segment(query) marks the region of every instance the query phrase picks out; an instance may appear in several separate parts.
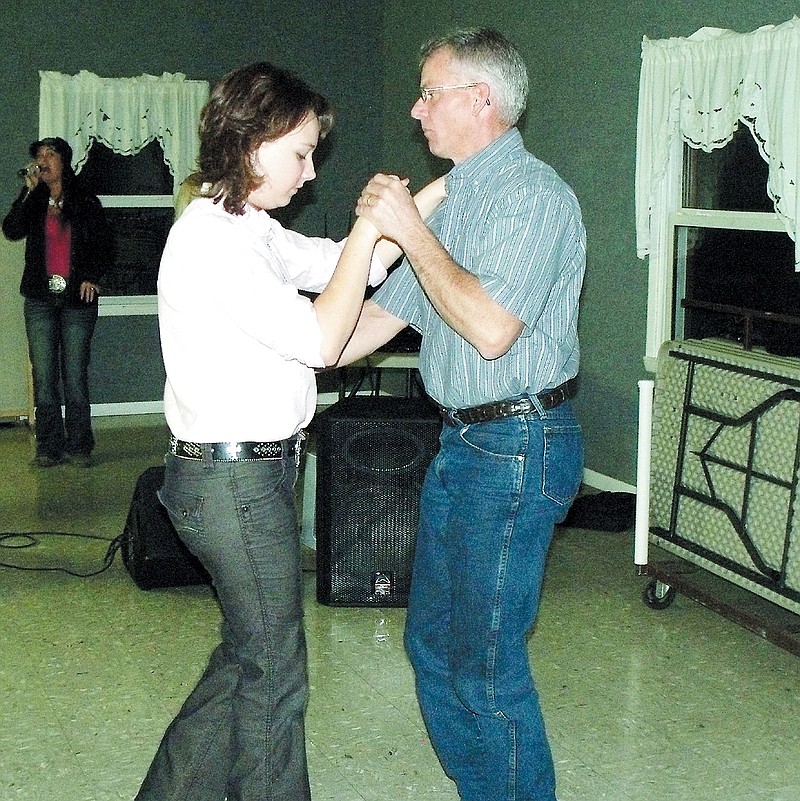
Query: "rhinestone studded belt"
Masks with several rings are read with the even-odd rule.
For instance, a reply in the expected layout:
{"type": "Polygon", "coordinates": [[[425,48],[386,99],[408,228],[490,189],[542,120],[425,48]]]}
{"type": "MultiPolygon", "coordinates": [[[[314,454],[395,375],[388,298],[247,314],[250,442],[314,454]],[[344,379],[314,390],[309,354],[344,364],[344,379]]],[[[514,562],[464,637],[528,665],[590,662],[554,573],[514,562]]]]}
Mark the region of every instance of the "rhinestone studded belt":
{"type": "MultiPolygon", "coordinates": [[[[452,426],[467,425],[502,418],[518,416],[537,411],[537,407],[531,398],[518,398],[459,409],[440,408],[444,422],[452,426]]],[[[577,385],[577,379],[573,378],[554,388],[540,392],[535,396],[538,402],[545,411],[556,407],[566,400],[574,397],[577,385]]]]}
{"type": "Polygon", "coordinates": [[[285,455],[294,455],[300,447],[301,438],[290,440],[266,442],[240,442],[198,443],[179,440],[173,436],[169,443],[169,453],[177,457],[202,461],[204,449],[210,448],[212,461],[234,462],[239,461],[274,460],[281,459],[285,455]]]}

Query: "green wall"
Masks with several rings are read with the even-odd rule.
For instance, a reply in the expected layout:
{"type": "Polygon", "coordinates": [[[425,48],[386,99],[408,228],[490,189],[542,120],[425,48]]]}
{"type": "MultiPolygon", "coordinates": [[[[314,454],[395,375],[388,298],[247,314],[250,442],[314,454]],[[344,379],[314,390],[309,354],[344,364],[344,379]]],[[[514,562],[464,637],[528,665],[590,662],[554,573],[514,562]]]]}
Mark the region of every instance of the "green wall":
{"type": "MultiPolygon", "coordinates": [[[[182,71],[188,78],[214,81],[233,67],[254,60],[269,60],[294,70],[331,100],[339,122],[318,151],[318,179],[302,191],[281,218],[307,234],[343,237],[347,232],[351,209],[364,183],[379,167],[383,101],[376,56],[383,35],[378,5],[360,0],[327,0],[321,3],[299,3],[294,0],[190,0],[135,0],[89,3],[66,0],[50,11],[31,0],[14,0],[0,15],[0,71],[4,88],[0,114],[0,208],[4,215],[20,187],[14,173],[27,159],[27,144],[38,136],[39,69],[74,74],[84,69],[109,78],[182,71]]],[[[163,373],[155,319],[122,318],[101,318],[93,342],[91,389],[93,404],[162,399],[163,373]],[[129,370],[130,355],[136,355],[136,371],[129,370]]],[[[17,292],[22,266],[22,248],[0,247],[1,292],[13,296],[14,313],[20,309],[17,292]]],[[[20,315],[14,339],[15,358],[0,358],[0,388],[18,384],[24,393],[24,377],[16,374],[25,357],[20,315]]],[[[5,333],[12,318],[1,315],[0,336],[8,344],[5,333]]],[[[17,404],[17,391],[11,394],[10,404],[17,404]]]]}
{"type": "Polygon", "coordinates": [[[81,2],[65,0],[51,13],[32,0],[17,0],[4,9],[0,23],[0,74],[4,79],[3,102],[0,106],[0,177],[0,203],[4,209],[18,192],[13,174],[27,156],[27,144],[38,135],[39,70],[54,70],[72,74],[84,69],[109,77],[182,72],[192,79],[215,80],[231,68],[252,60],[270,60],[296,71],[334,103],[339,121],[324,149],[319,177],[299,204],[308,229],[322,223],[324,211],[340,209],[346,226],[345,206],[352,205],[366,177],[375,169],[381,134],[382,91],[376,76],[374,53],[382,38],[380,17],[375,3],[361,0],[329,0],[319,3],[300,3],[295,0],[165,0],[159,4],[148,0],[81,2]]]}
{"type": "Polygon", "coordinates": [[[268,58],[294,69],[331,98],[340,115],[313,188],[293,207],[294,225],[308,233],[321,233],[327,212],[330,234],[344,234],[351,205],[367,176],[377,168],[409,175],[416,186],[445,171],[448,165],[429,156],[416,125],[407,114],[418,88],[417,55],[420,42],[451,27],[490,24],[514,38],[527,60],[531,77],[531,101],[522,129],[528,148],[555,167],[574,188],[582,204],[588,233],[588,261],[581,320],[582,364],[578,409],[587,437],[587,468],[630,484],[635,482],[637,381],[646,376],[642,361],[645,339],[647,264],[636,257],[633,206],[637,100],[641,37],[687,36],[704,25],[746,31],[792,18],[797,6],[788,0],[714,0],[661,0],[657,3],[498,0],[455,2],[324,0],[320,3],[182,0],[79,3],[68,0],[49,14],[31,0],[20,0],[5,10],[0,21],[0,67],[5,89],[0,111],[0,177],[0,206],[7,207],[16,192],[14,174],[38,128],[38,69],[75,73],[83,68],[109,77],[179,71],[191,78],[213,80],[231,67],[252,59],[268,58]]]}

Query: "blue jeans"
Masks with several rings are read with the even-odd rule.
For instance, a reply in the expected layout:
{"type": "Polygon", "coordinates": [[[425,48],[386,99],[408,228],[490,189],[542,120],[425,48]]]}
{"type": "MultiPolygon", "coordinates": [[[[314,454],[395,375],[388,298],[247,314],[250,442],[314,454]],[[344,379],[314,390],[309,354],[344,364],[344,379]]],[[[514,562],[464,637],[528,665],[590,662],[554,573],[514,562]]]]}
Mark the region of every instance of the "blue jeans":
{"type": "Polygon", "coordinates": [[[78,307],[65,306],[56,299],[52,301],[26,298],[24,302],[24,315],[33,377],[34,399],[36,410],[36,454],[59,459],[65,452],[77,455],[90,455],[94,445],[91,421],[88,375],[91,341],[98,314],[97,304],[78,307]],[[61,410],[61,389],[63,385],[65,415],[63,421],[61,410]]]}
{"type": "Polygon", "coordinates": [[[556,798],[553,762],[528,660],[527,635],[537,616],[546,557],[555,524],[563,520],[582,480],[583,438],[568,401],[549,411],[459,427],[443,427],[440,451],[429,468],[423,488],[405,642],[415,672],[419,702],[433,745],[444,769],[465,801],[552,801],[556,798]]]}
{"type": "Polygon", "coordinates": [[[304,717],[308,691],[302,604],[300,544],[294,495],[298,464],[288,451],[282,460],[235,462],[192,461],[167,455],[164,486],[159,495],[180,537],[210,573],[223,615],[221,644],[216,648],[201,679],[165,733],[136,801],[224,801],[307,801],[310,797],[304,734],[304,717]]]}

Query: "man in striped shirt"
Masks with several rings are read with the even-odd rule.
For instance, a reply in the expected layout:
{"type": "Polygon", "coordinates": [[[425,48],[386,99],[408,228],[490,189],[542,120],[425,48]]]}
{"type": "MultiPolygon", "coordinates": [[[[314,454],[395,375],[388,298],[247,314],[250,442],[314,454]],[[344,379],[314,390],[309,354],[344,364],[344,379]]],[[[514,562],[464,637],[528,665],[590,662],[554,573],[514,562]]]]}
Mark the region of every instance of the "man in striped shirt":
{"type": "Polygon", "coordinates": [[[366,306],[341,363],[347,363],[376,349],[409,324],[421,332],[420,371],[427,392],[440,407],[445,421],[439,451],[428,472],[423,489],[405,644],[416,674],[419,702],[436,752],[464,801],[555,801],[553,761],[528,661],[527,635],[536,618],[546,557],[555,525],[564,518],[581,482],[583,441],[570,404],[578,368],[577,314],[585,262],[585,234],[576,197],[554,170],[526,151],[516,124],[525,107],[529,80],[518,50],[493,29],[458,31],[427,44],[422,50],[420,96],[410,112],[420,123],[431,153],[455,164],[445,178],[446,199],[426,222],[421,219],[402,180],[392,175],[376,175],[362,194],[357,209],[403,249],[406,258],[366,306]]]}

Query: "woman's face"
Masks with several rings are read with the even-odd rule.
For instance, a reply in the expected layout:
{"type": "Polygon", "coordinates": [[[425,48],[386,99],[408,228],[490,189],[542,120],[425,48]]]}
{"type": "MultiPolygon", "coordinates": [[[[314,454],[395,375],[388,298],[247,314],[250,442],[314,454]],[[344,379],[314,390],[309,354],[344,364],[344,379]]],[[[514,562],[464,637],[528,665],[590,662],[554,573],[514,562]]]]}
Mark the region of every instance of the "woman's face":
{"type": "Polygon", "coordinates": [[[62,179],[63,167],[61,155],[50,147],[46,146],[41,146],[36,153],[35,161],[39,168],[39,174],[40,180],[49,185],[62,179]]]}
{"type": "Polygon", "coordinates": [[[254,169],[257,175],[263,176],[262,184],[248,195],[248,202],[256,208],[268,210],[286,206],[299,189],[308,181],[314,179],[316,175],[312,157],[319,140],[320,125],[316,116],[311,112],[296,129],[275,140],[262,143],[251,156],[254,169]]]}

